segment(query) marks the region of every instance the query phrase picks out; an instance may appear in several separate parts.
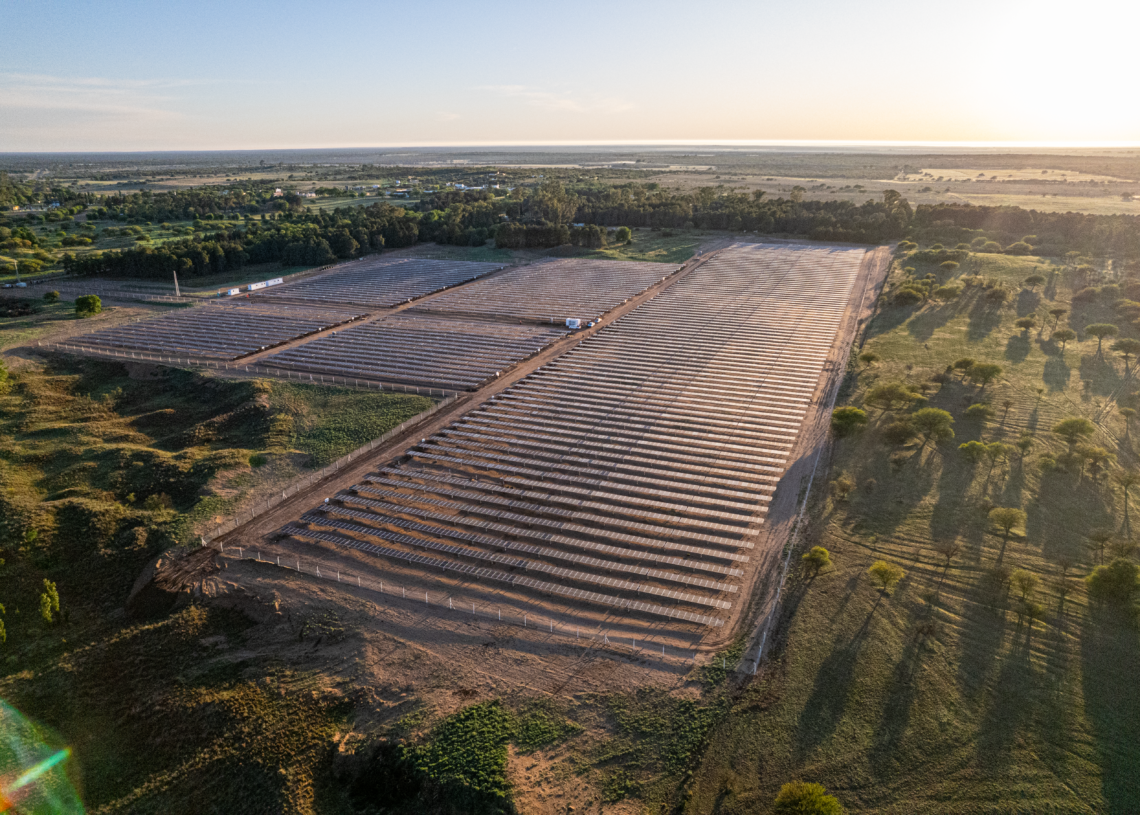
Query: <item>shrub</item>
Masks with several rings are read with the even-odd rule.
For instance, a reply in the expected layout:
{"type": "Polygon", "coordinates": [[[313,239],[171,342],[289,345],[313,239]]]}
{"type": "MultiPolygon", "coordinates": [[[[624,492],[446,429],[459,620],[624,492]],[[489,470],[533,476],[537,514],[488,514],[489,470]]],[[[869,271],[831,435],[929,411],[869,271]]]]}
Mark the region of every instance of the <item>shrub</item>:
{"type": "Polygon", "coordinates": [[[908,418],[903,417],[886,426],[883,431],[883,438],[885,443],[896,446],[906,445],[917,434],[914,426],[908,418]]]}
{"type": "Polygon", "coordinates": [[[959,447],[959,451],[970,461],[975,463],[981,460],[986,454],[986,444],[976,440],[963,443],[959,447]]]}
{"type": "Polygon", "coordinates": [[[922,302],[925,298],[925,291],[917,288],[911,285],[907,285],[899,288],[895,293],[893,299],[894,303],[899,306],[907,306],[916,304],[922,302]]]}
{"type": "Polygon", "coordinates": [[[964,413],[966,417],[973,420],[983,421],[993,417],[996,413],[987,403],[976,403],[969,406],[964,413]]]}
{"type": "Polygon", "coordinates": [[[858,360],[868,366],[869,366],[876,362],[880,359],[879,355],[873,352],[867,351],[858,356],[858,360]]]}
{"type": "Polygon", "coordinates": [[[1000,306],[1008,302],[1011,296],[1008,289],[999,286],[993,288],[987,292],[986,297],[987,301],[1000,306]]]}
{"type": "Polygon", "coordinates": [[[75,303],[75,310],[76,316],[82,318],[99,314],[102,310],[101,299],[95,295],[84,295],[76,298],[75,303]]]}
{"type": "Polygon", "coordinates": [[[249,456],[248,460],[250,467],[256,469],[266,465],[269,459],[265,454],[255,453],[249,456]]]}
{"type": "Polygon", "coordinates": [[[841,438],[849,435],[867,424],[868,419],[865,411],[854,407],[847,406],[834,409],[831,420],[831,427],[836,436],[841,438]]]}
{"type": "Polygon", "coordinates": [[[46,302],[51,303],[58,302],[60,298],[60,295],[58,291],[50,291],[45,293],[43,298],[46,302]]]}
{"type": "Polygon", "coordinates": [[[1008,538],[1014,527],[1024,525],[1027,517],[1025,512],[1019,508],[1001,507],[996,507],[990,511],[988,516],[990,521],[996,526],[1002,529],[1004,537],[1008,538]]]}
{"type": "Polygon", "coordinates": [[[841,473],[831,482],[831,490],[836,499],[841,501],[845,500],[852,490],[853,491],[856,485],[851,476],[846,473],[841,473]]]}
{"type": "Polygon", "coordinates": [[[618,244],[626,244],[632,242],[632,231],[627,227],[623,226],[618,228],[615,233],[615,239],[618,244]]]}
{"type": "Polygon", "coordinates": [[[831,564],[830,554],[827,549],[821,546],[814,546],[806,553],[802,557],[805,567],[814,573],[817,573],[831,564]]]}
{"type": "Polygon", "coordinates": [[[773,812],[779,815],[843,815],[844,809],[834,796],[827,794],[826,789],[820,784],[795,781],[783,785],[773,804],[773,812]]]}
{"type": "Polygon", "coordinates": [[[1119,558],[1106,565],[1099,566],[1085,578],[1090,597],[1097,601],[1118,604],[1127,604],[1138,587],[1138,566],[1125,558],[1119,558]]]}
{"type": "Polygon", "coordinates": [[[905,570],[896,564],[883,560],[878,560],[867,570],[871,580],[885,592],[889,592],[895,585],[905,577],[905,570]]]}
{"type": "Polygon", "coordinates": [[[960,294],[962,290],[962,286],[951,284],[941,286],[934,290],[933,295],[936,298],[943,301],[951,301],[957,298],[960,294]]]}

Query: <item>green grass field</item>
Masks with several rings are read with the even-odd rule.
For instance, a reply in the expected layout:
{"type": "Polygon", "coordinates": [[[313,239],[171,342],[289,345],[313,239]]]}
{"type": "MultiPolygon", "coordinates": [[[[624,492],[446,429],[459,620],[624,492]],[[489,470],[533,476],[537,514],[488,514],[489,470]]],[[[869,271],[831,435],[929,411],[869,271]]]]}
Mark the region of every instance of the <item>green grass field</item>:
{"type": "MultiPolygon", "coordinates": [[[[1084,415],[1100,425],[1091,443],[1109,448],[1121,466],[1134,467],[1137,457],[1117,407],[1136,403],[1135,373],[1110,351],[1098,358],[1095,339],[1083,337],[1083,325],[1114,317],[1107,303],[1072,304],[1073,274],[1035,258],[974,255],[960,272],[999,280],[1014,292],[1009,305],[999,309],[975,286],[950,303],[900,307],[883,300],[864,348],[881,359],[869,367],[857,362],[849,375],[846,403],[860,405],[869,387],[889,380],[927,386],[927,404],[953,413],[955,439],[941,443],[886,444],[885,429],[895,419],[870,408],[871,424],[856,436],[837,441],[829,476],[848,475],[855,487],[846,501],[817,491],[800,545],[823,545],[835,563],[815,576],[797,572],[789,585],[778,653],[763,679],[744,690],[715,734],[690,790],[689,813],[765,813],[783,782],[809,780],[826,785],[850,812],[903,813],[1140,812],[1140,697],[1135,690],[1140,644],[1134,613],[1091,604],[1081,580],[1103,557],[1089,548],[1088,532],[1102,528],[1124,536],[1125,501],[1102,467],[1049,468],[1051,459],[1063,460],[1069,445],[1050,431],[1061,418],[1084,415]],[[944,369],[962,356],[999,364],[1004,373],[984,388],[944,369]],[[904,567],[907,575],[888,597],[871,585],[866,569],[881,558],[904,567]],[[1010,445],[1007,457],[972,464],[957,448],[971,439],[1010,445]],[[1060,354],[1046,310],[1061,307],[1082,338],[1060,354]],[[987,518],[990,507],[1021,507],[1028,519],[1006,539],[987,518]],[[1041,335],[1014,327],[1013,320],[1035,312],[1048,327],[1041,335]],[[991,404],[996,415],[982,420],[965,417],[965,407],[980,400],[991,404]],[[1037,582],[1026,592],[1011,584],[1010,570],[1026,570],[1037,582]],[[1039,270],[1049,279],[1043,290],[1022,287],[1021,280],[1039,270]],[[1031,443],[1024,455],[1011,446],[1023,437],[1031,443]]],[[[890,284],[905,280],[897,267],[890,284]]]]}

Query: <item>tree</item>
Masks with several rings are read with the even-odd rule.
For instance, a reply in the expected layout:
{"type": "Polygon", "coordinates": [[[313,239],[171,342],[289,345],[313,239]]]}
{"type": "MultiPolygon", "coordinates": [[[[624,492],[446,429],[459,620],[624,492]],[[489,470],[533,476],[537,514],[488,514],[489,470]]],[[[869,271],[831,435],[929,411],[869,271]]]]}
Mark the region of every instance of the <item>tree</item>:
{"type": "Polygon", "coordinates": [[[835,797],[828,794],[825,788],[819,784],[795,781],[783,785],[773,804],[773,812],[777,815],[843,815],[844,809],[835,797]]]}
{"type": "Polygon", "coordinates": [[[985,456],[990,460],[990,467],[991,471],[998,462],[1007,459],[1009,455],[1010,448],[1002,443],[997,441],[986,444],[985,456]]]}
{"type": "Polygon", "coordinates": [[[54,303],[59,301],[60,295],[58,291],[50,291],[45,293],[43,297],[44,300],[49,303],[54,303]]]}
{"type": "Polygon", "coordinates": [[[896,564],[883,560],[874,562],[868,570],[871,579],[885,593],[889,592],[895,585],[905,577],[905,570],[896,564]]]}
{"type": "Polygon", "coordinates": [[[1089,575],[1085,579],[1090,598],[1103,603],[1127,605],[1136,591],[1138,584],[1138,566],[1127,559],[1119,558],[1106,565],[1099,566],[1089,575]]]}
{"type": "Polygon", "coordinates": [[[1068,313],[1068,309],[1060,307],[1049,309],[1048,313],[1054,318],[1054,330],[1058,327],[1060,318],[1068,313]]]}
{"type": "Polygon", "coordinates": [[[1032,432],[1028,431],[1023,431],[1016,443],[1016,446],[1019,452],[1019,457],[1022,461],[1025,456],[1032,447],[1035,442],[1032,432]]]}
{"type": "Polygon", "coordinates": [[[1020,591],[1020,599],[1024,602],[1034,593],[1038,586],[1040,581],[1037,575],[1023,569],[1017,569],[1012,572],[1011,577],[1012,585],[1020,591]]]}
{"type": "Polygon", "coordinates": [[[1088,419],[1081,417],[1069,417],[1059,422],[1052,428],[1052,432],[1066,440],[1071,448],[1078,442],[1094,433],[1097,427],[1088,419]]]}
{"type": "Polygon", "coordinates": [[[995,411],[987,403],[979,402],[971,405],[966,409],[965,414],[967,418],[979,421],[984,421],[995,416],[995,411]]]}
{"type": "Polygon", "coordinates": [[[890,382],[877,385],[869,389],[864,399],[865,403],[871,406],[879,408],[884,411],[889,411],[908,406],[919,397],[902,383],[896,382],[890,382]]]}
{"type": "Polygon", "coordinates": [[[948,275],[951,275],[958,270],[960,264],[955,261],[946,261],[940,264],[940,269],[948,275]]]}
{"type": "Polygon", "coordinates": [[[1087,464],[1091,470],[1090,474],[1094,479],[1098,477],[1101,469],[1109,462],[1115,459],[1115,455],[1105,448],[1097,445],[1078,445],[1073,452],[1082,460],[1081,469],[1087,464]]]}
{"type": "Polygon", "coordinates": [[[830,555],[827,549],[821,546],[814,546],[808,552],[803,555],[802,559],[806,567],[814,574],[831,565],[830,555]]]}
{"type": "Polygon", "coordinates": [[[976,364],[976,360],[967,357],[959,359],[953,362],[951,367],[955,370],[961,372],[964,379],[972,367],[976,364]]]}
{"type": "Polygon", "coordinates": [[[964,443],[959,446],[959,450],[967,460],[973,463],[979,462],[986,454],[986,444],[976,440],[964,443]]]}
{"type": "Polygon", "coordinates": [[[615,233],[615,239],[618,244],[627,244],[632,242],[632,233],[629,227],[623,226],[617,229],[615,233]]]}
{"type": "Polygon", "coordinates": [[[1037,326],[1036,316],[1030,315],[1019,319],[1015,321],[1015,326],[1021,329],[1027,336],[1029,331],[1030,331],[1037,326]]]}
{"type": "Polygon", "coordinates": [[[1129,369],[1129,361],[1130,357],[1140,355],[1140,340],[1125,338],[1116,341],[1111,348],[1121,355],[1125,362],[1126,374],[1129,369]]]}
{"type": "Polygon", "coordinates": [[[1102,563],[1105,549],[1115,536],[1113,530],[1101,528],[1089,531],[1085,535],[1087,541],[1086,546],[1096,557],[1098,563],[1102,563]]]}
{"type": "Polygon", "coordinates": [[[831,423],[832,430],[839,439],[852,434],[867,424],[868,418],[864,410],[855,407],[845,406],[835,409],[832,414],[831,423]]]}
{"type": "Polygon", "coordinates": [[[1042,275],[1038,274],[1034,274],[1026,277],[1023,282],[1026,286],[1033,290],[1039,285],[1045,284],[1046,278],[1042,275]]]}
{"type": "Polygon", "coordinates": [[[853,491],[856,485],[851,476],[845,473],[840,473],[831,483],[831,489],[837,501],[845,501],[850,493],[853,491]]]}
{"type": "Polygon", "coordinates": [[[976,382],[980,382],[982,387],[979,392],[983,391],[988,384],[1002,374],[1003,370],[1001,366],[991,363],[977,363],[970,368],[969,373],[970,378],[976,382]]]}
{"type": "Polygon", "coordinates": [[[1025,524],[1027,517],[1026,513],[1022,510],[1018,508],[1002,507],[993,508],[989,513],[989,519],[994,525],[1002,530],[1003,538],[1007,541],[1015,527],[1020,526],[1025,524]]]}
{"type": "Polygon", "coordinates": [[[1077,333],[1070,329],[1060,329],[1053,332],[1051,336],[1053,340],[1061,343],[1061,349],[1063,355],[1067,342],[1075,340],[1077,337],[1077,333]]]}
{"type": "Polygon", "coordinates": [[[40,598],[40,607],[41,615],[48,626],[59,620],[60,604],[58,592],[54,582],[45,579],[43,582],[43,592],[40,598]]]}
{"type": "Polygon", "coordinates": [[[880,359],[879,355],[870,351],[866,351],[858,356],[858,360],[868,367],[869,367],[880,359]]]}
{"type": "Polygon", "coordinates": [[[1112,324],[1104,323],[1096,323],[1085,326],[1084,330],[1086,334],[1098,338],[1097,355],[1101,357],[1103,338],[1115,336],[1119,333],[1118,327],[1112,324]]]}
{"type": "Polygon", "coordinates": [[[960,552],[962,547],[960,542],[956,539],[951,539],[938,542],[935,546],[935,550],[945,561],[944,565],[947,570],[950,566],[952,561],[960,552]]]}
{"type": "Polygon", "coordinates": [[[951,301],[957,298],[961,292],[961,286],[950,284],[937,287],[933,292],[934,297],[945,302],[951,301]]]}
{"type": "Polygon", "coordinates": [[[951,415],[946,410],[930,407],[919,409],[909,417],[912,425],[918,433],[922,435],[922,450],[932,440],[937,442],[950,440],[955,436],[952,426],[954,421],[951,415]]]}
{"type": "Polygon", "coordinates": [[[83,318],[97,314],[102,311],[101,299],[95,295],[83,295],[76,298],[75,303],[75,312],[77,317],[83,318]]]}

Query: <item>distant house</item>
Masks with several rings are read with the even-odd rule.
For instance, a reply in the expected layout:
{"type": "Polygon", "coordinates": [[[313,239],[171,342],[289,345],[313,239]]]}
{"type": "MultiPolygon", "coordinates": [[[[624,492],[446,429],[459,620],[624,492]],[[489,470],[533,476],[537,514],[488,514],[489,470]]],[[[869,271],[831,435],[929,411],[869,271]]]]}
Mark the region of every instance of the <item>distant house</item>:
{"type": "Polygon", "coordinates": [[[281,197],[285,194],[284,193],[281,188],[276,188],[272,196],[273,197],[281,197]]]}

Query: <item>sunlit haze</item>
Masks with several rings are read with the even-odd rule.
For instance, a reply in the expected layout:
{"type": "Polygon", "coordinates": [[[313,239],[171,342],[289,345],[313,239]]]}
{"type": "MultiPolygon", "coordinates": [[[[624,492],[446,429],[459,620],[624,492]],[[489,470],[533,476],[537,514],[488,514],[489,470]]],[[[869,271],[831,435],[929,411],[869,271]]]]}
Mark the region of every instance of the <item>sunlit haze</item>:
{"type": "Polygon", "coordinates": [[[1131,87],[1138,70],[1134,34],[1140,22],[1140,6],[1124,2],[1049,3],[969,0],[952,3],[869,2],[578,3],[568,7],[526,3],[378,3],[345,1],[324,3],[268,2],[173,4],[130,2],[74,3],[2,3],[6,45],[0,52],[0,151],[296,148],[399,145],[769,141],[989,142],[1130,144],[1140,142],[1140,110],[1131,87]]]}

